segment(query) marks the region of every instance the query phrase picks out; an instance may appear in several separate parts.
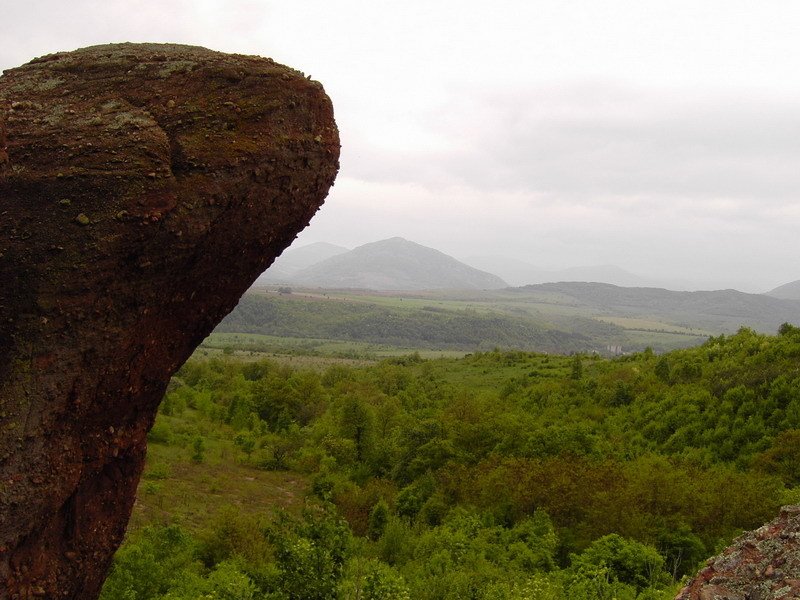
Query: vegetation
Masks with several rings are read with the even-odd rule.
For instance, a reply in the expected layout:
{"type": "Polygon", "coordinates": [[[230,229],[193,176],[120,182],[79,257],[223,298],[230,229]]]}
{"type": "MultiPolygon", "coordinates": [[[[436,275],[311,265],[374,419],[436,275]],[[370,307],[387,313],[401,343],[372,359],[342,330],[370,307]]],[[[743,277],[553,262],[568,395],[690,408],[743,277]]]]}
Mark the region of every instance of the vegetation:
{"type": "MultiPolygon", "coordinates": [[[[244,297],[235,311],[224,320],[217,331],[248,333],[257,333],[288,337],[341,339],[425,348],[490,349],[495,346],[558,351],[578,350],[586,347],[590,340],[585,335],[560,331],[530,320],[493,313],[482,313],[472,310],[446,310],[431,306],[411,310],[362,302],[318,299],[308,300],[258,296],[250,294],[244,297]]],[[[598,328],[613,329],[614,325],[597,323],[598,328]]]]}
{"type": "Polygon", "coordinates": [[[131,533],[118,553],[102,596],[105,600],[250,599],[458,599],[643,600],[672,598],[681,579],[740,532],[770,519],[780,504],[800,500],[800,329],[786,324],[774,338],[743,329],[734,335],[714,337],[702,346],[659,356],[649,350],[610,361],[589,355],[559,356],[493,350],[455,359],[425,359],[413,354],[359,367],[332,365],[322,371],[298,370],[267,360],[244,362],[225,357],[189,361],[174,378],[150,436],[151,452],[131,533]],[[204,519],[191,499],[173,496],[190,479],[212,496],[204,519]],[[280,489],[282,500],[260,498],[254,490],[269,495],[280,489]]]}

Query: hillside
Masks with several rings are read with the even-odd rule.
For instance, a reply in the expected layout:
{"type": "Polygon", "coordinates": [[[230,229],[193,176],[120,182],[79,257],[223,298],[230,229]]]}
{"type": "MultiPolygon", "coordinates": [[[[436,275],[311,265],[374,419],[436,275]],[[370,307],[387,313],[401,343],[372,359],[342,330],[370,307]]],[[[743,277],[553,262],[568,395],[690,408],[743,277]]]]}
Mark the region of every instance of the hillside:
{"type": "Polygon", "coordinates": [[[382,290],[467,289],[498,289],[508,286],[503,280],[496,276],[469,266],[439,251],[396,237],[363,245],[351,251],[334,256],[299,271],[292,276],[291,283],[308,286],[328,288],[348,288],[382,290]]]}
{"type": "Polygon", "coordinates": [[[656,288],[625,288],[601,283],[561,282],[491,290],[452,290],[371,292],[354,290],[295,290],[295,294],[278,294],[262,288],[246,296],[239,305],[219,326],[217,332],[258,334],[296,339],[318,339],[384,344],[407,348],[471,351],[496,347],[555,352],[583,351],[616,354],[651,348],[658,353],[699,344],[712,335],[732,333],[745,326],[764,333],[774,333],[784,323],[800,323],[800,302],[729,290],[682,292],[656,288]]]}
{"type": "Polygon", "coordinates": [[[558,281],[579,281],[600,282],[622,286],[646,286],[653,285],[654,281],[629,272],[619,267],[612,265],[601,265],[572,267],[558,270],[545,269],[515,258],[496,256],[474,256],[464,259],[465,263],[477,268],[496,274],[512,285],[519,286],[558,281]]]}
{"type": "Polygon", "coordinates": [[[759,294],[749,294],[733,290],[681,292],[657,288],[627,288],[598,283],[561,282],[532,285],[514,289],[514,293],[522,296],[529,295],[535,298],[545,295],[557,304],[587,307],[597,313],[625,317],[652,318],[680,325],[706,328],[718,332],[731,332],[744,325],[763,332],[775,332],[783,322],[800,323],[800,302],[776,298],[759,294]]]}
{"type": "Polygon", "coordinates": [[[348,248],[324,242],[320,242],[288,249],[259,277],[258,282],[275,282],[282,283],[289,282],[294,274],[303,269],[311,266],[334,256],[348,252],[348,248]]]}
{"type": "Polygon", "coordinates": [[[489,350],[495,347],[565,353],[603,347],[606,342],[597,340],[621,335],[622,329],[616,326],[588,319],[579,319],[581,332],[570,331],[540,320],[471,309],[454,310],[437,307],[433,303],[412,309],[381,305],[369,302],[306,297],[299,295],[279,296],[251,293],[244,296],[235,310],[217,326],[216,332],[259,334],[292,338],[348,340],[429,349],[489,350]]]}
{"type": "Polygon", "coordinates": [[[770,296],[775,298],[791,300],[800,300],[800,279],[780,286],[766,293],[767,296],[770,296]]]}

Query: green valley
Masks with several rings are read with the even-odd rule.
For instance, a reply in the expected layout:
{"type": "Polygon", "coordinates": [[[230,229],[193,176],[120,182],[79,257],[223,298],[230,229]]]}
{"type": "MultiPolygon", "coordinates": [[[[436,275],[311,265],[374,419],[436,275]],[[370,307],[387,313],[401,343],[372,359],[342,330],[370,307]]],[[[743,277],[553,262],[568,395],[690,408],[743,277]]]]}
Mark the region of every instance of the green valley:
{"type": "MultiPolygon", "coordinates": [[[[285,349],[290,346],[329,352],[333,344],[352,356],[381,356],[390,347],[402,353],[411,350],[487,351],[496,348],[558,353],[591,352],[606,354],[644,350],[647,346],[658,352],[697,345],[712,335],[736,331],[723,323],[694,320],[683,315],[636,312],[592,305],[563,294],[520,288],[480,291],[381,292],[346,290],[291,289],[291,293],[280,293],[274,288],[255,288],[243,297],[236,309],[221,322],[215,334],[256,334],[264,337],[250,349],[285,349]]],[[[213,345],[220,345],[213,336],[213,345]]]]}
{"type": "Polygon", "coordinates": [[[173,379],[151,434],[148,462],[127,541],[119,551],[104,590],[103,599],[155,600],[201,598],[252,599],[583,600],[609,598],[648,600],[673,598],[681,579],[742,531],[766,522],[781,504],[800,500],[800,476],[796,459],[800,434],[800,329],[784,324],[776,337],[745,330],[713,337],[700,346],[659,355],[650,350],[610,360],[582,352],[569,356],[492,349],[455,358],[424,358],[416,352],[380,358],[373,347],[360,347],[361,359],[324,355],[321,346],[282,356],[309,359],[300,368],[260,356],[277,350],[281,340],[251,336],[225,338],[223,348],[201,348],[173,379]]]}

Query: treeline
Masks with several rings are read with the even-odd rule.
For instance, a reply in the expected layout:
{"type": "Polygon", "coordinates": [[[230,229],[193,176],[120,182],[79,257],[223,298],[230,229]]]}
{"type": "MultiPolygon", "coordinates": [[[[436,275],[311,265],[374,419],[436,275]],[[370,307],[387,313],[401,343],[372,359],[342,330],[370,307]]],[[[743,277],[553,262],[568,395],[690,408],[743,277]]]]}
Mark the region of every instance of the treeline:
{"type": "Polygon", "coordinates": [[[443,349],[489,350],[495,347],[566,353],[604,347],[607,339],[620,335],[623,330],[614,325],[589,319],[580,319],[583,333],[558,328],[549,324],[499,313],[484,313],[471,310],[451,310],[434,307],[418,309],[403,309],[363,302],[317,299],[297,299],[249,294],[243,297],[236,309],[221,322],[216,331],[231,333],[255,333],[282,337],[319,338],[360,341],[409,347],[443,349]]]}
{"type": "Polygon", "coordinates": [[[309,477],[311,500],[302,517],[266,520],[231,512],[191,534],[174,526],[148,528],[133,534],[116,559],[103,598],[132,600],[193,598],[270,599],[561,599],[671,599],[680,580],[741,531],[768,521],[782,504],[800,498],[800,330],[787,324],[775,338],[746,331],[713,339],[700,347],[660,356],[647,352],[615,360],[493,351],[455,360],[423,361],[413,355],[358,369],[332,367],[321,373],[293,370],[268,362],[191,361],[181,369],[164,401],[150,442],[186,448],[187,459],[203,443],[201,432],[230,439],[240,451],[239,460],[262,470],[288,469],[309,477]]]}

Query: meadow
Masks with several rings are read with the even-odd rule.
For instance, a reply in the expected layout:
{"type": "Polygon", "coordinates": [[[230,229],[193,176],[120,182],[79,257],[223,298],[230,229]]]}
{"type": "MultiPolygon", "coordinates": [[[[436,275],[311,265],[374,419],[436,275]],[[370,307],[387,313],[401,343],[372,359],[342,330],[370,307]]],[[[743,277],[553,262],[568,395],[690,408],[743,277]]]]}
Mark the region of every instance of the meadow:
{"type": "MultiPolygon", "coordinates": [[[[256,288],[244,297],[235,311],[217,327],[216,333],[258,334],[286,340],[284,344],[320,349],[324,353],[346,352],[385,355],[411,350],[485,351],[500,348],[556,353],[593,352],[604,355],[643,350],[647,347],[662,352],[699,344],[710,336],[726,331],[677,323],[662,316],[619,316],[611,311],[581,304],[561,294],[512,290],[474,291],[442,291],[403,293],[384,293],[350,290],[293,290],[291,294],[280,293],[271,288],[256,288]]],[[[271,347],[281,347],[280,339],[273,339],[271,347]]]]}

